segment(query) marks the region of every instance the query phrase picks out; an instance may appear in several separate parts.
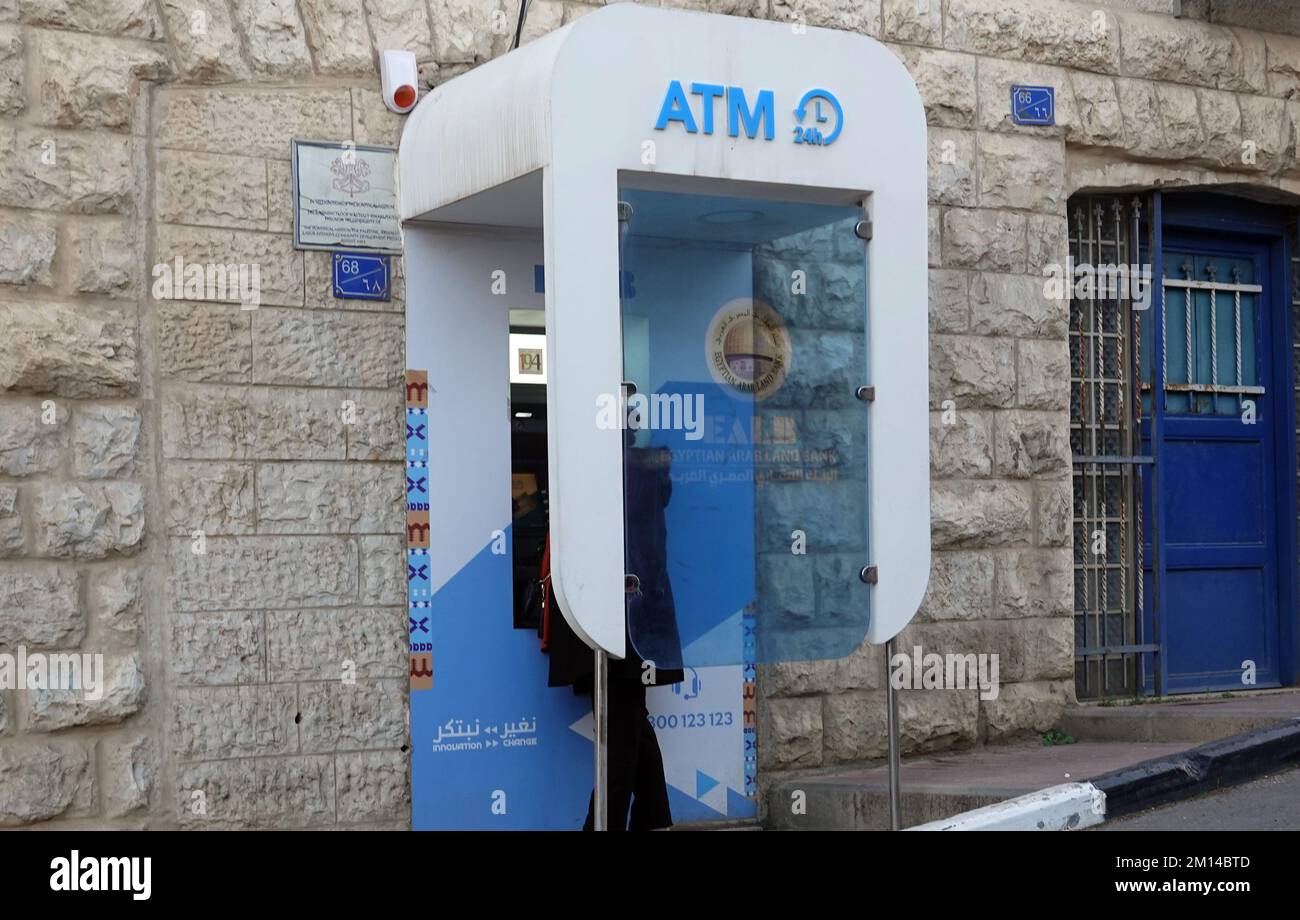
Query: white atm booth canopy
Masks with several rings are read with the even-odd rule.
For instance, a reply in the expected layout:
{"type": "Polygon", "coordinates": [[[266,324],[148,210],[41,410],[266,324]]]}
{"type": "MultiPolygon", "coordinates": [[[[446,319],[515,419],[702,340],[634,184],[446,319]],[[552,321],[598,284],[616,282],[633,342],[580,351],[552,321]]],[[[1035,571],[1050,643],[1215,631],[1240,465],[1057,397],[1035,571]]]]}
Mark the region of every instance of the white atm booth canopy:
{"type": "MultiPolygon", "coordinates": [[[[841,509],[865,534],[858,550],[817,524],[826,504],[807,510],[808,528],[749,537],[754,552],[801,554],[815,554],[821,541],[842,551],[817,561],[819,578],[836,566],[868,584],[870,617],[864,637],[878,644],[898,634],[919,608],[929,572],[927,301],[927,156],[924,112],[917,89],[902,63],[881,44],[860,34],[617,3],[433,89],[408,118],[399,149],[400,211],[407,228],[428,225],[483,235],[483,227],[540,233],[544,258],[552,573],[556,599],[578,635],[617,658],[626,655],[625,626],[626,431],[598,423],[598,408],[629,379],[627,289],[621,267],[628,258],[630,191],[667,195],[637,199],[646,251],[665,252],[687,224],[717,252],[769,244],[773,233],[803,232],[818,224],[810,209],[855,216],[862,307],[861,346],[836,344],[835,334],[773,324],[768,338],[783,350],[791,381],[802,372],[806,381],[767,401],[777,406],[788,396],[811,430],[829,411],[821,401],[850,399],[863,426],[861,444],[839,445],[843,456],[861,450],[862,504],[841,509]],[[818,381],[847,354],[855,384],[831,395],[818,381]],[[778,201],[790,220],[764,237],[765,204],[778,201]],[[674,215],[674,197],[693,196],[708,208],[674,215]]],[[[810,232],[790,252],[849,251],[842,240],[810,232]]],[[[746,331],[736,348],[746,368],[772,360],[746,331]]],[[[805,273],[810,298],[818,282],[833,291],[840,267],[805,273]]],[[[802,269],[794,256],[780,264],[797,295],[802,269]]],[[[708,345],[701,335],[684,347],[704,365],[708,345]]],[[[758,430],[770,421],[751,405],[742,421],[758,430]]],[[[760,515],[770,500],[749,496],[739,507],[760,515]]],[[[455,300],[457,291],[441,288],[437,298],[455,300]]],[[[692,280],[683,261],[676,280],[692,280]]],[[[757,383],[747,395],[762,401],[757,383]]]]}

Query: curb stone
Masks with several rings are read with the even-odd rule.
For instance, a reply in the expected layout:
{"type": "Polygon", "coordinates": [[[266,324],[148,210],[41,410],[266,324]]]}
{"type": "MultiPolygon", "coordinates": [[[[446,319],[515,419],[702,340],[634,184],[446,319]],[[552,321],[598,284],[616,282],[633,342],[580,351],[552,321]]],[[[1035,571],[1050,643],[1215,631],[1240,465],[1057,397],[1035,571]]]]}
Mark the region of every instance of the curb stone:
{"type": "Polygon", "coordinates": [[[1241,783],[1292,765],[1300,764],[1300,718],[1281,724],[1245,732],[1195,747],[1181,753],[1143,762],[1094,778],[1091,782],[1106,794],[1106,817],[1118,817],[1200,793],[1241,783]]]}
{"type": "Polygon", "coordinates": [[[1231,736],[1175,754],[1146,761],[1099,776],[1089,782],[1062,784],[916,827],[908,830],[1075,830],[1099,824],[1104,821],[1250,780],[1300,763],[1300,718],[1231,736]]]}

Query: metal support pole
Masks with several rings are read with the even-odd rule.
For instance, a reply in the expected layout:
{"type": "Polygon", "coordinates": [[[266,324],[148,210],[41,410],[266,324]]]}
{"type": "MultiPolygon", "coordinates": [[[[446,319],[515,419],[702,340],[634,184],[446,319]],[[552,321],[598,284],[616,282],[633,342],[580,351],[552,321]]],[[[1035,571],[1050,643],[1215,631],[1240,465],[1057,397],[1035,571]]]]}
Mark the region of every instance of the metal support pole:
{"type": "Polygon", "coordinates": [[[890,676],[890,666],[893,655],[894,642],[891,638],[885,645],[885,670],[887,694],[888,773],[889,781],[891,830],[898,831],[902,829],[900,775],[900,738],[897,694],[890,676]]]}
{"type": "Polygon", "coordinates": [[[606,650],[595,648],[593,700],[595,761],[593,803],[593,829],[598,832],[608,830],[608,664],[606,650]]]}

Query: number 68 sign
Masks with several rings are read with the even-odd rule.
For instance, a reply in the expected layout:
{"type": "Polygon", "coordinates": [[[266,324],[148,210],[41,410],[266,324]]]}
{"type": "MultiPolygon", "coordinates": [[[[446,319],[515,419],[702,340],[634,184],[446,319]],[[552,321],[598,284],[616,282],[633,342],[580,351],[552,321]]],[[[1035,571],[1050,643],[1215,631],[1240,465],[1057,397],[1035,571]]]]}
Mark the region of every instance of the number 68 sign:
{"type": "Polygon", "coordinates": [[[391,257],[383,255],[343,252],[333,252],[332,259],[333,296],[338,299],[351,299],[389,301],[391,296],[391,257]]]}

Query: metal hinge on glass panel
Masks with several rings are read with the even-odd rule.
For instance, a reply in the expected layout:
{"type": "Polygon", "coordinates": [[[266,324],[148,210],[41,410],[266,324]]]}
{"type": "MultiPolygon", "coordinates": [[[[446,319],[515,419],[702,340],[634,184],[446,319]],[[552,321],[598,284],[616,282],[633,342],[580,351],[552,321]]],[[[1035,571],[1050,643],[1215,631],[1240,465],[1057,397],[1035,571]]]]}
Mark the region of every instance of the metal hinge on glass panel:
{"type": "Polygon", "coordinates": [[[860,220],[855,224],[854,231],[856,236],[865,241],[870,241],[873,236],[873,223],[869,220],[860,220]]]}
{"type": "Polygon", "coordinates": [[[617,205],[618,220],[623,223],[630,221],[634,211],[633,207],[629,202],[623,201],[619,201],[617,205]]]}
{"type": "Polygon", "coordinates": [[[874,565],[868,565],[861,568],[859,575],[860,580],[869,585],[874,585],[878,583],[878,568],[874,565]]]}
{"type": "Polygon", "coordinates": [[[620,384],[620,410],[622,414],[621,423],[625,426],[629,425],[629,417],[631,409],[630,404],[630,399],[637,394],[638,390],[637,385],[631,381],[622,381],[620,384]]]}
{"type": "Polygon", "coordinates": [[[863,385],[858,387],[855,393],[856,398],[864,402],[870,402],[874,400],[875,396],[875,387],[871,385],[863,385]]]}
{"type": "Polygon", "coordinates": [[[635,595],[640,593],[640,578],[635,574],[629,573],[625,575],[625,594],[635,595]]]}

